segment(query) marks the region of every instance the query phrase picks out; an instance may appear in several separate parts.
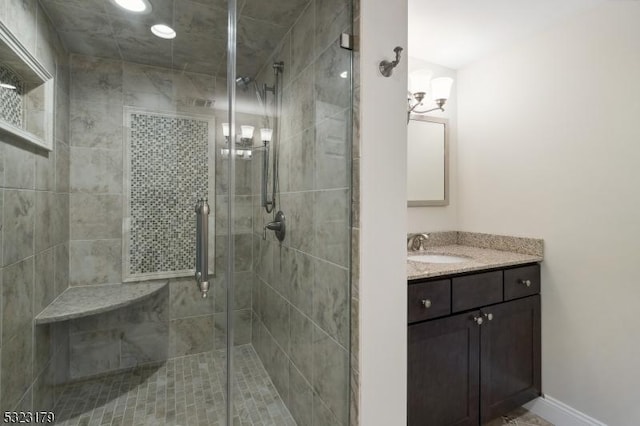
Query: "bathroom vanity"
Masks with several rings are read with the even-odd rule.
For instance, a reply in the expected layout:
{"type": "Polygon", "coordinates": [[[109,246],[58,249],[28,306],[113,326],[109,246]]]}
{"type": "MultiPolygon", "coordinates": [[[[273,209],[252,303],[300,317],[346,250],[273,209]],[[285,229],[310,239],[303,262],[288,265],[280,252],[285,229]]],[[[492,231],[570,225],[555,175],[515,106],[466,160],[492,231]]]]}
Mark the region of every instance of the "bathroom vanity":
{"type": "Polygon", "coordinates": [[[429,248],[419,253],[409,253],[408,272],[408,426],[419,426],[479,425],[505,414],[540,395],[541,367],[540,342],[540,269],[541,253],[529,254],[454,244],[429,248]],[[452,263],[434,263],[413,261],[418,254],[437,256],[424,258],[436,262],[440,255],[445,262],[460,256],[463,260],[452,263]]]}

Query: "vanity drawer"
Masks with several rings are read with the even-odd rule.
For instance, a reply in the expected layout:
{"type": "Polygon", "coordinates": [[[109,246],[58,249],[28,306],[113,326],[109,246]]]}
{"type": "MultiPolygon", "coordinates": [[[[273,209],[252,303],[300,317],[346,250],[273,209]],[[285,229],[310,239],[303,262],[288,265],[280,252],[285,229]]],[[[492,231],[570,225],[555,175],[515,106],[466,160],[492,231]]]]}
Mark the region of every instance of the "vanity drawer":
{"type": "Polygon", "coordinates": [[[537,264],[528,266],[509,269],[504,271],[504,294],[505,300],[510,300],[540,293],[540,265],[537,264]]]}
{"type": "Polygon", "coordinates": [[[503,271],[491,271],[493,272],[481,273],[452,279],[452,312],[458,312],[500,302],[503,300],[503,271]]]}
{"type": "Polygon", "coordinates": [[[410,323],[438,317],[447,315],[451,313],[451,302],[450,279],[413,284],[408,286],[408,322],[410,323]]]}

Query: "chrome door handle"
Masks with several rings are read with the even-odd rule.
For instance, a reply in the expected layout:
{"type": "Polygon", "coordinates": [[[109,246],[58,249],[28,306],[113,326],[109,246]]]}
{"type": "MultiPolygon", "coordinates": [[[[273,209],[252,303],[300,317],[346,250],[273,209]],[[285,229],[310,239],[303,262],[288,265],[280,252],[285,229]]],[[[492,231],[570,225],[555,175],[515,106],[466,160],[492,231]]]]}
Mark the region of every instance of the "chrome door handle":
{"type": "Polygon", "coordinates": [[[429,308],[433,305],[432,304],[431,300],[427,299],[423,299],[425,300],[421,300],[422,305],[426,308],[428,309],[429,308]]]}
{"type": "Polygon", "coordinates": [[[209,281],[208,254],[208,236],[209,230],[208,223],[210,208],[206,199],[199,199],[195,207],[196,217],[196,256],[195,263],[196,265],[195,278],[203,298],[207,297],[210,286],[209,281]]]}
{"type": "Polygon", "coordinates": [[[477,324],[477,325],[481,326],[483,323],[484,322],[483,317],[479,316],[474,316],[473,319],[477,324]]]}
{"type": "Polygon", "coordinates": [[[491,313],[485,313],[484,316],[487,320],[492,321],[493,319],[493,314],[491,313]]]}

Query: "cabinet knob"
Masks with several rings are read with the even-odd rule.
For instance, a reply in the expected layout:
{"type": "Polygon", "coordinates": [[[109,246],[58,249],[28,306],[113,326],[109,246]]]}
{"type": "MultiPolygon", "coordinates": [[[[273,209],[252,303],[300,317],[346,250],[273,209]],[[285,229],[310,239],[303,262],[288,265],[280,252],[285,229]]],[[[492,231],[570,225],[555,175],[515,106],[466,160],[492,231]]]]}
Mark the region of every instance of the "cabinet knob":
{"type": "Polygon", "coordinates": [[[532,284],[530,280],[519,280],[520,283],[525,285],[526,287],[530,287],[531,285],[532,284]]]}
{"type": "Polygon", "coordinates": [[[429,308],[432,306],[432,302],[428,299],[425,299],[421,301],[421,302],[424,307],[428,309],[429,308]]]}
{"type": "Polygon", "coordinates": [[[484,321],[482,317],[478,316],[474,316],[473,319],[479,326],[483,324],[484,321]]]}
{"type": "Polygon", "coordinates": [[[493,314],[491,313],[485,313],[484,316],[486,318],[490,321],[494,320],[493,319],[493,314]]]}

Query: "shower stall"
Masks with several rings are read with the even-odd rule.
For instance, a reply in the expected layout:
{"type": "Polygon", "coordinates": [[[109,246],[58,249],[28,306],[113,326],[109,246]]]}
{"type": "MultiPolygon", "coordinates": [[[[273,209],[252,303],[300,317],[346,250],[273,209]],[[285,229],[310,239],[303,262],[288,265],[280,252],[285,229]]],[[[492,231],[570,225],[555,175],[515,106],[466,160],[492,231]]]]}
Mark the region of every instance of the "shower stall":
{"type": "MultiPolygon", "coordinates": [[[[352,0],[23,0],[0,6],[0,33],[49,71],[52,97],[51,123],[53,127],[52,148],[35,147],[0,131],[0,270],[2,331],[0,341],[0,412],[45,413],[61,425],[348,425],[350,421],[351,264],[352,52],[340,46],[341,34],[352,32],[352,0]]],[[[19,88],[21,72],[7,56],[0,48],[0,122],[31,123],[39,116],[27,108],[47,103],[19,88]]]]}

